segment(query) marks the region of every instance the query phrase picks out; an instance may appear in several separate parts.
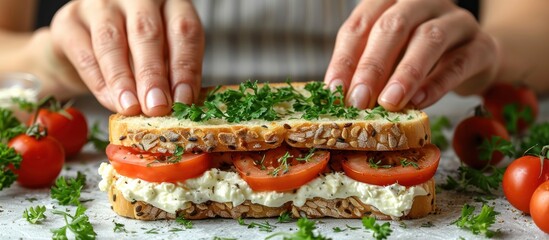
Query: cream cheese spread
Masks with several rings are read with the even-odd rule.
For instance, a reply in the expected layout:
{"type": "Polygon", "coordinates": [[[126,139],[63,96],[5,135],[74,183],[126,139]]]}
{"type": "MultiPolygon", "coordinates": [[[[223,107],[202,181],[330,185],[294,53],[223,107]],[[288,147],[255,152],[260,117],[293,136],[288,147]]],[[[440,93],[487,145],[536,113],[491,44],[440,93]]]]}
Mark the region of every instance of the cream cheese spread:
{"type": "Polygon", "coordinates": [[[382,213],[394,217],[400,217],[408,213],[412,206],[414,197],[428,194],[422,186],[405,187],[398,184],[394,184],[387,186],[378,186],[359,182],[348,177],[344,173],[336,172],[320,176],[293,192],[254,192],[237,172],[223,171],[216,169],[211,169],[205,172],[199,177],[176,183],[153,183],[138,179],[130,178],[119,175],[109,163],[102,163],[99,169],[99,173],[102,177],[98,187],[103,191],[107,191],[113,185],[130,201],[136,200],[145,202],[173,214],[178,210],[184,208],[186,202],[201,203],[208,201],[221,202],[230,202],[235,206],[249,200],[253,203],[271,207],[278,207],[290,201],[296,206],[303,206],[307,200],[316,197],[327,199],[345,198],[354,196],[364,203],[374,207],[382,213]]]}

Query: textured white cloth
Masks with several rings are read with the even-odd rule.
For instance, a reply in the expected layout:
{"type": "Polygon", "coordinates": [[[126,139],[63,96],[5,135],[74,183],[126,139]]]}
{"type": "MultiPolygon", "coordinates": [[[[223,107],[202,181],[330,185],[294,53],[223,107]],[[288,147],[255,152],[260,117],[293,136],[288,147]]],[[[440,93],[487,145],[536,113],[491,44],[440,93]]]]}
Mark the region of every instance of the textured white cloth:
{"type": "Polygon", "coordinates": [[[262,81],[279,82],[289,78],[296,81],[322,80],[331,56],[337,32],[339,28],[354,8],[357,0],[207,0],[195,0],[194,3],[206,31],[206,49],[203,67],[203,85],[234,84],[249,79],[262,81]]]}

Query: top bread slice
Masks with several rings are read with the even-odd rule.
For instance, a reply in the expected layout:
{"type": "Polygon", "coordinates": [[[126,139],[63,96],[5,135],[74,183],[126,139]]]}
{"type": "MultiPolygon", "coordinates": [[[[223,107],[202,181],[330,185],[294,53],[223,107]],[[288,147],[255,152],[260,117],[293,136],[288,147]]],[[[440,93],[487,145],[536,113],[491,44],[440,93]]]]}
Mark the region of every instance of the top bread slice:
{"type": "MultiPolygon", "coordinates": [[[[390,112],[385,116],[376,115],[367,119],[365,117],[367,113],[363,112],[353,119],[338,118],[330,116],[322,116],[318,119],[310,120],[300,119],[300,113],[291,114],[275,121],[255,120],[233,123],[228,122],[222,119],[212,119],[201,122],[196,122],[186,119],[181,119],[171,116],[156,117],[112,115],[109,119],[109,137],[111,144],[136,147],[145,151],[156,152],[174,152],[179,145],[187,152],[260,151],[278,147],[285,142],[291,146],[299,148],[308,148],[373,151],[383,151],[402,150],[412,148],[418,148],[430,142],[430,130],[428,117],[423,111],[408,109],[401,112],[390,112]]],[[[291,83],[295,89],[303,93],[306,83],[291,83]]],[[[200,94],[199,101],[204,101],[206,94],[214,88],[203,88],[200,94]]],[[[269,84],[271,88],[284,87],[288,84],[269,84]]],[[[225,86],[218,90],[237,89],[239,86],[225,86]]]]}

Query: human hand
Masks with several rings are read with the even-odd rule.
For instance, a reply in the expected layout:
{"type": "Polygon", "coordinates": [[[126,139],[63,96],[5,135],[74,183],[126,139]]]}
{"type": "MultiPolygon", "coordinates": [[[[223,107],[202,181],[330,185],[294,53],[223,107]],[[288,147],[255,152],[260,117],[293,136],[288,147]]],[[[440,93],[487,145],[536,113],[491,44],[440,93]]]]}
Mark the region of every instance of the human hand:
{"type": "Polygon", "coordinates": [[[170,112],[172,101],[191,103],[198,94],[200,88],[202,60],[204,48],[204,34],[199,18],[190,0],[150,0],[144,1],[122,0],[101,1],[95,0],[82,0],[70,2],[57,12],[51,24],[51,30],[55,49],[65,55],[72,64],[82,79],[101,104],[111,110],[127,115],[143,113],[150,116],[164,115],[170,112]]]}
{"type": "Polygon", "coordinates": [[[326,73],[325,83],[333,89],[338,85],[342,85],[346,93],[347,104],[360,108],[373,107],[377,102],[388,110],[398,111],[410,103],[416,107],[423,108],[433,104],[447,92],[457,87],[458,92],[468,94],[481,91],[490,84],[498,67],[498,51],[495,41],[488,35],[480,30],[479,25],[471,14],[455,5],[450,1],[415,0],[401,1],[383,1],[361,1],[339,30],[332,58],[326,73]]]}

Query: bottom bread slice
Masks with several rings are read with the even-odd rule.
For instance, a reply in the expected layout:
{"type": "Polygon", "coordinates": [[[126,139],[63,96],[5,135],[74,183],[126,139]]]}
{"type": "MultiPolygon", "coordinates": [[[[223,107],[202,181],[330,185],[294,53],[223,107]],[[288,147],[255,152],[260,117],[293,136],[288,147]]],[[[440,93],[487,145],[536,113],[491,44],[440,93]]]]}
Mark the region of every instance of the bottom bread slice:
{"type": "MultiPolygon", "coordinates": [[[[202,219],[219,217],[224,218],[259,218],[276,217],[285,212],[290,212],[292,217],[297,218],[301,217],[314,218],[332,217],[333,218],[361,218],[364,216],[373,216],[379,219],[388,220],[393,218],[378,211],[372,206],[361,202],[358,198],[352,197],[341,199],[329,199],[315,198],[308,200],[302,207],[295,206],[290,202],[278,207],[270,207],[252,203],[248,200],[238,206],[233,206],[231,202],[223,203],[209,201],[197,204],[190,202],[187,203],[185,208],[178,210],[175,214],[167,212],[142,201],[130,201],[124,198],[121,192],[112,184],[108,191],[108,198],[112,205],[112,209],[118,214],[125,217],[142,220],[151,220],[174,219],[178,216],[182,216],[186,219],[202,219]]],[[[420,185],[425,189],[428,194],[423,196],[416,196],[410,211],[399,219],[410,219],[421,218],[435,211],[435,187],[434,178],[420,185]]]]}

